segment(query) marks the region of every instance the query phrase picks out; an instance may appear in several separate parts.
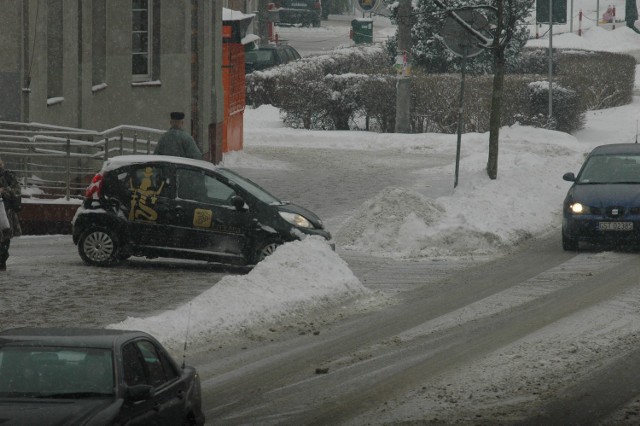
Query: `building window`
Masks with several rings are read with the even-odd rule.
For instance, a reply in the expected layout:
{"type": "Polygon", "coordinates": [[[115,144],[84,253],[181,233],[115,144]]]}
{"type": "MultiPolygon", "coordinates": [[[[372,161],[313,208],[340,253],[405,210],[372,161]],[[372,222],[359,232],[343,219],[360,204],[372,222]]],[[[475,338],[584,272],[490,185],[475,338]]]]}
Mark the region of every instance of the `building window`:
{"type": "Polygon", "coordinates": [[[93,0],[92,21],[92,86],[96,88],[106,83],[106,0],[93,0]]]}
{"type": "Polygon", "coordinates": [[[152,50],[151,52],[152,29],[152,11],[149,0],[133,0],[132,19],[132,73],[135,80],[146,80],[151,78],[152,50]]]}
{"type": "Polygon", "coordinates": [[[63,0],[49,0],[47,4],[48,5],[47,18],[47,96],[49,99],[49,104],[58,103],[50,101],[53,99],[61,100],[63,93],[63,62],[64,58],[63,53],[63,0]]]}

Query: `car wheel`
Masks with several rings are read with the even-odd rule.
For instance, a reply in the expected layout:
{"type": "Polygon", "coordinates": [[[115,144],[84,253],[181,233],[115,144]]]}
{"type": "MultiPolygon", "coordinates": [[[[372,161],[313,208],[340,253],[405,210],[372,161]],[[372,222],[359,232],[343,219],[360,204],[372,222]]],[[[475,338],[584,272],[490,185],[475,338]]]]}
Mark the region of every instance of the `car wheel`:
{"type": "Polygon", "coordinates": [[[81,235],[78,244],[79,254],[85,263],[96,266],[109,266],[118,262],[119,258],[118,253],[119,245],[118,241],[113,232],[104,228],[90,228],[81,235]]]}
{"type": "Polygon", "coordinates": [[[259,245],[255,251],[253,262],[255,264],[263,260],[268,256],[274,253],[277,248],[279,247],[280,243],[273,240],[269,240],[259,245]]]}
{"type": "Polygon", "coordinates": [[[562,241],[563,249],[566,251],[574,251],[578,250],[578,240],[567,236],[563,231],[562,234],[562,241]]]}

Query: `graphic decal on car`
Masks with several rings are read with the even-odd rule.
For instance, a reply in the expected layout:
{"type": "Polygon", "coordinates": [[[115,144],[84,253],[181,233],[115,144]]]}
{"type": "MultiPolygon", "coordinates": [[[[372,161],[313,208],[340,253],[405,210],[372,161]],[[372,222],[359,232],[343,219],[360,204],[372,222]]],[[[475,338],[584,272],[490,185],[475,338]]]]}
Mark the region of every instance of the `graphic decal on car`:
{"type": "Polygon", "coordinates": [[[207,228],[211,227],[213,214],[211,210],[196,208],[194,212],[193,223],[193,227],[207,228]]]}
{"type": "Polygon", "coordinates": [[[161,193],[164,186],[164,182],[162,182],[157,190],[154,187],[153,181],[151,178],[155,171],[150,167],[146,167],[144,171],[144,176],[141,180],[139,187],[137,189],[133,184],[133,182],[130,178],[130,189],[132,193],[131,204],[131,208],[129,214],[129,220],[143,220],[152,222],[156,221],[158,215],[152,206],[156,204],[157,200],[157,196],[161,193]]]}

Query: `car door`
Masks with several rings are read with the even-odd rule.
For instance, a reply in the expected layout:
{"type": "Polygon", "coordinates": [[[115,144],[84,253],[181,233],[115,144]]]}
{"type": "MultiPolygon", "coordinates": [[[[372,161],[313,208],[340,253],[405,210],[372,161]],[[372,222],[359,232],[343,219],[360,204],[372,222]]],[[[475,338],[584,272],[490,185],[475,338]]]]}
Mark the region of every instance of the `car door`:
{"type": "Polygon", "coordinates": [[[232,199],[236,194],[235,189],[222,177],[211,171],[179,165],[176,169],[177,190],[176,207],[180,215],[179,228],[174,229],[174,234],[180,234],[180,239],[185,249],[196,250],[227,257],[242,257],[247,237],[252,223],[250,214],[247,209],[237,210],[232,203],[232,199]]]}
{"type": "Polygon", "coordinates": [[[144,163],[133,165],[118,174],[118,180],[128,196],[128,210],[127,215],[129,232],[128,237],[133,244],[143,246],[161,246],[170,245],[171,239],[171,224],[174,220],[173,199],[174,190],[171,177],[171,168],[165,164],[144,163]]]}
{"type": "Polygon", "coordinates": [[[147,425],[170,426],[184,424],[186,413],[186,383],[180,380],[180,376],[173,365],[166,359],[167,355],[151,341],[145,339],[141,339],[127,344],[123,348],[122,357],[124,364],[124,379],[127,386],[148,385],[153,387],[150,399],[129,403],[128,409],[130,425],[147,425]]]}

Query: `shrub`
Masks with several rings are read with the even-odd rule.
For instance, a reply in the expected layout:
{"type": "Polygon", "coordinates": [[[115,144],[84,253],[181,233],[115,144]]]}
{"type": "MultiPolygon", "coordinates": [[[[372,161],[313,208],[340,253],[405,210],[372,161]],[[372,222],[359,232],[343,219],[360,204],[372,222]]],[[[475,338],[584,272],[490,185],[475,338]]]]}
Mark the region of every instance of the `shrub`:
{"type": "MultiPolygon", "coordinates": [[[[383,48],[367,46],[339,50],[331,54],[310,58],[262,72],[257,72],[247,75],[247,96],[255,106],[267,103],[280,108],[287,124],[294,127],[344,130],[358,127],[364,117],[365,128],[391,133],[395,128],[396,78],[383,48]]],[[[569,132],[582,128],[586,110],[622,105],[631,101],[635,75],[635,61],[632,56],[605,52],[569,51],[557,50],[554,54],[553,126],[558,130],[569,132]]],[[[412,77],[412,95],[411,124],[414,133],[431,132],[456,133],[458,124],[460,74],[429,74],[416,71],[412,77]]],[[[523,124],[548,127],[548,83],[544,82],[546,74],[546,49],[526,49],[522,62],[541,74],[516,73],[505,76],[502,118],[502,125],[523,124]]],[[[486,132],[489,128],[493,75],[466,77],[463,108],[464,132],[486,132]]]]}

